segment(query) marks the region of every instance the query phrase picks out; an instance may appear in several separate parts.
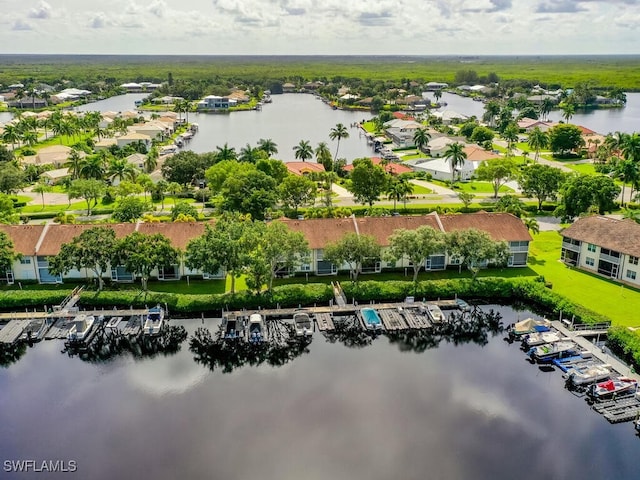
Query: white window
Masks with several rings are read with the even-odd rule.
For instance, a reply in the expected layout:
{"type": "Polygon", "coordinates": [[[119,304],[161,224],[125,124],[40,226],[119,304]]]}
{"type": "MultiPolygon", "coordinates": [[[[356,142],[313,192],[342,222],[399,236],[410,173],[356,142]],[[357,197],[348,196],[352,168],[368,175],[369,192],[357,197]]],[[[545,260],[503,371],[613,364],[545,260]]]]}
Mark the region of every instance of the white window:
{"type": "Polygon", "coordinates": [[[634,265],[638,265],[639,263],[639,258],[635,256],[629,256],[629,264],[634,265]]]}
{"type": "Polygon", "coordinates": [[[589,243],[588,246],[588,251],[591,252],[596,252],[596,245],[592,244],[589,243]]]}
{"type": "Polygon", "coordinates": [[[595,265],[595,261],[594,258],[588,257],[586,257],[585,262],[585,264],[589,266],[593,266],[595,265]]]}
{"type": "Polygon", "coordinates": [[[627,270],[626,275],[627,278],[633,280],[637,279],[636,278],[636,272],[631,270],[627,270]]]}
{"type": "Polygon", "coordinates": [[[31,259],[29,258],[21,258],[20,261],[20,263],[24,265],[28,265],[31,264],[31,259]]]}

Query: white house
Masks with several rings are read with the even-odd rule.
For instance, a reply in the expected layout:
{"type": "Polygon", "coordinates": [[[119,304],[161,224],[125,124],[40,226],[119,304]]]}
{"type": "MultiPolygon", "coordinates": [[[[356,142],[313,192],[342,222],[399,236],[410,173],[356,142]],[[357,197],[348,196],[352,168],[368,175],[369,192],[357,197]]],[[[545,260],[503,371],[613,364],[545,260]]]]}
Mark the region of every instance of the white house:
{"type": "Polygon", "coordinates": [[[218,110],[225,110],[237,105],[237,101],[233,99],[227,97],[223,97],[214,95],[210,95],[203,98],[197,105],[197,109],[205,111],[209,110],[213,111],[218,110]]]}

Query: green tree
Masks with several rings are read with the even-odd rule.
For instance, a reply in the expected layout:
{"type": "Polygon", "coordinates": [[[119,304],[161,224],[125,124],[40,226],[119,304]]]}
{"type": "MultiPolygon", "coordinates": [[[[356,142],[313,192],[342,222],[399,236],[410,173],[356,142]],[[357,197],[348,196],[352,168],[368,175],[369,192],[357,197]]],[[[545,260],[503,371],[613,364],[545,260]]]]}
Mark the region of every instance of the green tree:
{"type": "Polygon", "coordinates": [[[248,144],[240,150],[240,154],[238,158],[239,161],[244,162],[255,164],[260,159],[267,155],[266,153],[259,148],[254,148],[249,144],[248,144]]]}
{"type": "Polygon", "coordinates": [[[428,226],[421,226],[414,230],[401,229],[395,230],[389,238],[389,247],[385,253],[385,260],[393,262],[406,258],[410,261],[413,267],[413,281],[417,282],[419,271],[425,265],[428,258],[433,255],[438,254],[443,254],[445,251],[445,234],[428,226]]]}
{"type": "Polygon", "coordinates": [[[18,215],[17,215],[14,207],[14,203],[10,196],[5,194],[0,194],[0,224],[9,224],[16,223],[18,219],[18,215]]]}
{"type": "Polygon", "coordinates": [[[351,278],[357,283],[359,273],[362,271],[362,266],[365,262],[380,259],[381,248],[374,237],[369,235],[360,235],[356,233],[347,233],[340,239],[325,246],[324,253],[324,259],[339,267],[345,263],[349,264],[351,278]]]}
{"type": "Polygon", "coordinates": [[[495,133],[490,128],[483,126],[476,126],[471,134],[470,140],[476,143],[482,145],[488,142],[490,142],[494,139],[495,133]]]}
{"type": "Polygon", "coordinates": [[[148,174],[141,174],[136,177],[136,184],[140,185],[144,194],[145,203],[147,200],[147,193],[151,193],[154,189],[155,184],[151,178],[148,174]]]}
{"type": "Polygon", "coordinates": [[[470,192],[460,191],[457,195],[460,200],[463,204],[465,209],[468,209],[472,202],[475,197],[475,195],[474,194],[470,192]]]}
{"type": "Polygon", "coordinates": [[[231,277],[231,293],[235,293],[235,279],[241,275],[247,263],[247,258],[256,240],[253,225],[247,218],[236,214],[225,214],[217,220],[214,226],[206,225],[205,231],[201,236],[191,240],[186,247],[185,261],[187,266],[192,269],[197,268],[206,273],[215,273],[222,269],[231,277]]]}
{"type": "Polygon", "coordinates": [[[468,140],[470,140],[473,132],[479,125],[478,125],[477,121],[473,120],[469,120],[461,125],[459,128],[459,134],[463,136],[468,140]]]}
{"type": "Polygon", "coordinates": [[[217,149],[216,156],[218,161],[233,160],[237,160],[237,155],[234,147],[229,147],[226,142],[223,147],[217,146],[216,149],[217,149]]]}
{"type": "Polygon", "coordinates": [[[152,146],[146,155],[144,162],[144,170],[147,174],[153,172],[156,168],[158,163],[159,157],[159,152],[157,146],[152,146]]]}
{"type": "Polygon", "coordinates": [[[125,158],[112,158],[109,163],[107,175],[112,182],[121,182],[127,180],[133,181],[136,177],[137,173],[136,167],[132,164],[125,158]]]}
{"type": "Polygon", "coordinates": [[[147,291],[148,281],[151,273],[154,269],[173,265],[179,262],[180,254],[179,249],[173,247],[169,239],[161,234],[146,235],[139,232],[134,232],[122,238],[117,244],[116,249],[116,264],[124,266],[126,270],[140,277],[143,290],[147,291]]]}
{"type": "Polygon", "coordinates": [[[66,163],[63,166],[67,167],[72,179],[76,179],[80,178],[81,174],[81,169],[83,165],[83,157],[78,149],[72,148],[66,163]]]}
{"type": "Polygon", "coordinates": [[[494,241],[489,233],[471,228],[470,229],[456,230],[446,234],[446,240],[447,250],[450,256],[459,260],[460,269],[464,266],[470,271],[474,280],[475,280],[481,266],[487,263],[492,262],[499,266],[506,266],[509,256],[509,248],[506,242],[502,241],[494,241]]]}
{"type": "Polygon", "coordinates": [[[317,186],[315,182],[303,176],[289,175],[282,182],[278,187],[278,197],[286,207],[294,209],[294,213],[297,217],[299,206],[312,205],[314,204],[317,192],[317,186]]]}
{"type": "Polygon", "coordinates": [[[277,192],[275,180],[261,171],[256,169],[246,172],[240,172],[228,177],[223,184],[221,188],[221,201],[219,206],[222,211],[233,212],[238,212],[244,214],[249,214],[251,218],[263,220],[268,209],[274,208],[277,198],[277,192]]]}
{"type": "Polygon", "coordinates": [[[120,200],[114,211],[112,216],[114,220],[121,222],[132,222],[140,218],[148,209],[148,205],[141,199],[137,197],[125,197],[120,200]]]}
{"type": "Polygon", "coordinates": [[[549,145],[554,154],[554,155],[565,156],[570,152],[585,145],[580,128],[574,125],[566,124],[560,124],[551,128],[548,133],[549,137],[549,145]]]}
{"type": "Polygon", "coordinates": [[[67,193],[70,199],[84,199],[87,205],[87,216],[91,215],[91,209],[97,205],[99,200],[106,190],[106,186],[104,182],[96,179],[78,179],[72,181],[69,186],[67,193]]]}
{"type": "Polygon", "coordinates": [[[413,137],[413,141],[416,146],[421,152],[425,146],[430,142],[431,136],[428,132],[426,128],[417,128],[414,133],[413,137]]]}
{"type": "Polygon", "coordinates": [[[509,181],[515,178],[518,170],[517,166],[512,158],[507,157],[483,162],[476,170],[476,175],[479,180],[487,181],[491,182],[494,192],[494,198],[498,198],[499,189],[509,181]]]}
{"type": "Polygon", "coordinates": [[[301,140],[299,144],[293,147],[294,153],[295,158],[300,160],[304,162],[312,158],[313,156],[313,150],[309,142],[305,140],[301,140]]]}
{"type": "Polygon", "coordinates": [[[575,113],[575,106],[574,104],[569,102],[570,103],[565,103],[560,107],[562,111],[562,116],[567,123],[568,123],[575,113]]]}
{"type": "Polygon", "coordinates": [[[529,135],[528,139],[528,143],[529,147],[533,149],[535,153],[534,159],[534,163],[537,163],[539,158],[540,152],[543,149],[547,148],[549,145],[549,137],[547,133],[542,131],[539,127],[535,127],[529,135]]]}
{"type": "Polygon", "coordinates": [[[122,181],[116,188],[112,187],[114,192],[120,197],[122,198],[143,193],[143,187],[136,182],[136,183],[129,181],[122,181]]]}
{"type": "Polygon", "coordinates": [[[373,164],[370,158],[355,159],[353,163],[354,167],[350,175],[351,183],[349,189],[358,203],[367,204],[372,207],[374,202],[377,201],[387,185],[387,176],[382,167],[373,164]]]}
{"type": "Polygon", "coordinates": [[[278,153],[277,144],[271,139],[260,139],[258,142],[258,148],[266,153],[267,157],[271,158],[270,157],[278,153]]]}
{"type": "Polygon", "coordinates": [[[514,143],[518,142],[519,133],[519,129],[516,123],[510,122],[505,128],[502,133],[502,136],[507,143],[507,156],[510,157],[512,156],[514,143]]]}
{"type": "Polygon", "coordinates": [[[340,143],[341,139],[346,139],[349,137],[349,133],[345,126],[341,123],[337,123],[335,127],[330,130],[329,137],[332,141],[337,139],[337,144],[335,153],[334,160],[337,160],[340,143]]]}
{"type": "Polygon", "coordinates": [[[326,172],[333,171],[333,165],[334,161],[328,146],[325,142],[320,142],[315,150],[316,159],[317,163],[322,164],[326,172]]]}
{"type": "Polygon", "coordinates": [[[88,155],[80,160],[79,169],[79,178],[88,179],[103,180],[106,173],[106,168],[107,160],[110,159],[110,153],[104,149],[93,155],[88,155]]]}
{"type": "Polygon", "coordinates": [[[452,178],[452,183],[455,183],[455,173],[457,169],[463,165],[467,157],[463,144],[456,142],[447,146],[444,155],[445,159],[450,163],[452,178]]]}
{"type": "Polygon", "coordinates": [[[394,211],[396,211],[396,206],[398,201],[402,201],[405,202],[405,210],[406,208],[406,202],[407,196],[413,192],[413,184],[409,182],[406,178],[394,177],[387,183],[385,192],[389,200],[393,200],[394,204],[394,211]]]}
{"type": "Polygon", "coordinates": [[[536,164],[525,167],[522,171],[520,182],[520,186],[524,195],[536,198],[538,202],[538,211],[542,211],[542,205],[545,200],[555,200],[562,184],[566,176],[560,169],[546,165],[536,164]]]}
{"type": "Polygon", "coordinates": [[[568,219],[572,219],[579,215],[587,212],[593,207],[597,208],[599,213],[603,214],[616,208],[615,201],[621,190],[610,177],[601,175],[575,175],[567,179],[561,188],[562,198],[562,203],[556,210],[556,215],[568,219]]]}
{"type": "Polygon", "coordinates": [[[290,173],[287,168],[285,163],[279,160],[275,159],[268,158],[266,159],[260,159],[256,164],[256,169],[263,172],[267,175],[275,180],[277,184],[280,184],[290,173]]]}
{"type": "Polygon", "coordinates": [[[17,193],[25,184],[25,179],[24,172],[13,164],[2,165],[0,172],[0,192],[7,194],[17,193]]]}
{"type": "Polygon", "coordinates": [[[509,213],[520,218],[526,213],[525,206],[523,202],[515,195],[511,194],[506,194],[497,201],[495,205],[495,211],[500,212],[504,212],[509,213]]]}
{"type": "Polygon", "coordinates": [[[191,151],[181,151],[165,160],[162,169],[163,178],[169,182],[174,182],[186,186],[198,180],[205,178],[205,171],[212,165],[210,156],[195,153],[191,151]]]}
{"type": "Polygon", "coordinates": [[[171,220],[175,222],[177,218],[181,216],[191,218],[195,221],[198,217],[198,213],[195,206],[186,202],[179,202],[174,205],[171,211],[171,220]]]}
{"type": "Polygon", "coordinates": [[[43,211],[45,207],[45,201],[44,194],[48,192],[52,191],[52,187],[48,184],[46,182],[40,181],[34,185],[32,189],[33,193],[37,193],[41,194],[42,206],[43,211]]]}
{"type": "Polygon", "coordinates": [[[84,231],[77,236],[73,238],[71,242],[62,244],[59,252],[56,256],[49,259],[49,270],[54,275],[60,275],[68,273],[72,269],[80,270],[85,269],[93,272],[98,281],[98,291],[102,291],[104,283],[103,276],[110,266],[115,257],[117,242],[114,229],[107,227],[94,227],[84,231]]]}
{"type": "Polygon", "coordinates": [[[5,232],[0,231],[0,271],[6,272],[12,269],[14,261],[21,258],[20,254],[15,252],[13,241],[11,239],[5,232]]]}

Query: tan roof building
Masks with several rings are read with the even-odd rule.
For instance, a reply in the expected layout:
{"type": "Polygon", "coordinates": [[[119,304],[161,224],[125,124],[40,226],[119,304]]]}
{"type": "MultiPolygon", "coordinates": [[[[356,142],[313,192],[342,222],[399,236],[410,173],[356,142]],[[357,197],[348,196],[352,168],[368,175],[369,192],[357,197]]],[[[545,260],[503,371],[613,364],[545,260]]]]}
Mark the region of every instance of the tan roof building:
{"type": "Polygon", "coordinates": [[[443,215],[439,217],[444,231],[447,232],[472,228],[488,232],[495,241],[531,241],[532,238],[527,228],[521,219],[509,213],[495,213],[479,212],[474,214],[443,215]]]}
{"type": "Polygon", "coordinates": [[[375,236],[377,242],[382,246],[389,246],[388,240],[395,230],[401,229],[412,230],[416,229],[422,226],[428,226],[437,230],[441,230],[437,214],[430,214],[432,215],[414,216],[371,217],[354,218],[359,234],[375,236]]]}
{"type": "Polygon", "coordinates": [[[588,243],[629,255],[640,257],[640,224],[628,219],[620,220],[608,217],[597,215],[580,218],[561,232],[563,237],[579,241],[588,243]]]}
{"type": "Polygon", "coordinates": [[[199,222],[188,222],[186,223],[142,223],[138,224],[137,231],[146,235],[161,234],[167,237],[171,242],[174,247],[185,250],[189,241],[203,234],[205,230],[205,223],[199,222]]]}
{"type": "Polygon", "coordinates": [[[26,256],[31,256],[35,254],[37,245],[40,238],[45,227],[44,225],[8,225],[0,224],[0,230],[6,233],[11,239],[14,245],[14,249],[16,252],[26,256]]]}

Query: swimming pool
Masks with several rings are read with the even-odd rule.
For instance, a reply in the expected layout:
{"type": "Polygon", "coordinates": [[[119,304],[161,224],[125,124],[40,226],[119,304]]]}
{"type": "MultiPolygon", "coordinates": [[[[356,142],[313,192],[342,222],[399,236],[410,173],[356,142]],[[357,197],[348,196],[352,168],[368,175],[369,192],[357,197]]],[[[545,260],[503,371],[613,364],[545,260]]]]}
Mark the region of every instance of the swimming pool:
{"type": "Polygon", "coordinates": [[[378,314],[374,309],[370,308],[362,308],[361,313],[365,323],[365,326],[369,329],[378,329],[382,327],[382,323],[380,318],[378,314]]]}

